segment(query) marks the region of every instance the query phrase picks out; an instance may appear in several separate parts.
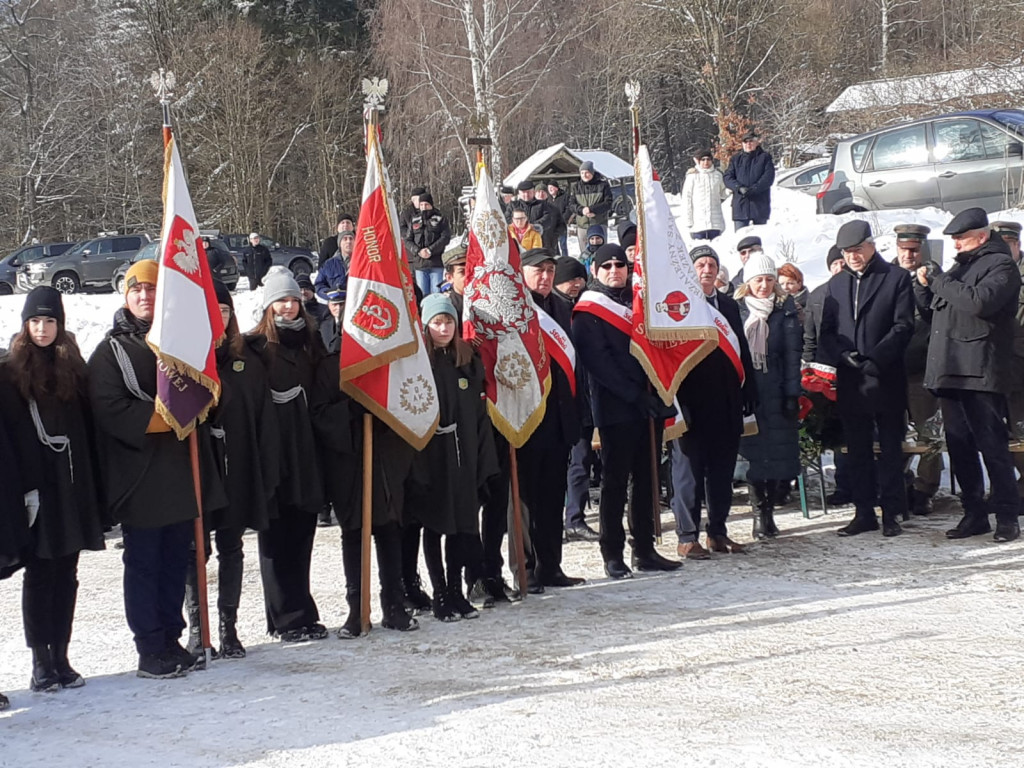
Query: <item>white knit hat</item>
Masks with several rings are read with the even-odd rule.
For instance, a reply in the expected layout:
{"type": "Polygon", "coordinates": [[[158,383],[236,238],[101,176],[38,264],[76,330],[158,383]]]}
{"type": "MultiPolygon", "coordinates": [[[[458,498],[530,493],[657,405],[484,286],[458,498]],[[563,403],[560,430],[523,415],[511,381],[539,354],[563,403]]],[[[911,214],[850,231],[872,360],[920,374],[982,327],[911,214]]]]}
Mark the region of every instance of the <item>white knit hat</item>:
{"type": "Polygon", "coordinates": [[[777,277],[777,271],[775,263],[766,253],[760,252],[755,252],[743,267],[743,278],[746,283],[757,276],[768,275],[773,277],[777,277]]]}

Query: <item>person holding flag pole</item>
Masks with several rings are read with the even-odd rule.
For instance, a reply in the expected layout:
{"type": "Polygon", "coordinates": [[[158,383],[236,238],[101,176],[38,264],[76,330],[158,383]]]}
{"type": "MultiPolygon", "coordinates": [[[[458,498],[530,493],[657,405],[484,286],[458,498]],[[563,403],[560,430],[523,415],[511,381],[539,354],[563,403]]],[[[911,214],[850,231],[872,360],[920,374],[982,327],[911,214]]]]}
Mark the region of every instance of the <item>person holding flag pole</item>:
{"type": "MultiPolygon", "coordinates": [[[[220,397],[215,351],[224,336],[224,329],[177,148],[171,133],[169,107],[174,76],[162,70],[152,78],[164,111],[165,164],[164,213],[159,261],[140,261],[128,270],[125,281],[126,303],[115,315],[114,327],[90,357],[90,393],[101,450],[108,503],[124,534],[125,610],[139,654],[138,676],[161,678],[179,676],[197,665],[197,660],[178,643],[185,624],[182,615],[189,546],[194,536],[198,562],[205,564],[202,513],[227,505],[207,430],[201,426],[220,397]]],[[[210,645],[204,564],[198,573],[203,643],[208,661],[210,645]]]]}
{"type": "Polygon", "coordinates": [[[380,144],[378,114],[388,85],[376,79],[362,81],[367,99],[367,168],[353,254],[350,263],[339,359],[340,389],[364,410],[361,428],[354,435],[362,444],[361,521],[358,553],[345,537],[353,541],[354,524],[342,524],[347,587],[350,598],[350,617],[342,631],[352,636],[370,631],[370,533],[376,535],[384,627],[406,631],[419,627],[403,606],[404,591],[400,573],[400,540],[395,522],[401,519],[405,488],[415,451],[422,450],[438,429],[439,415],[438,398],[417,309],[411,274],[403,258],[399,223],[380,144]],[[358,628],[353,620],[355,591],[359,595],[358,628]]]}

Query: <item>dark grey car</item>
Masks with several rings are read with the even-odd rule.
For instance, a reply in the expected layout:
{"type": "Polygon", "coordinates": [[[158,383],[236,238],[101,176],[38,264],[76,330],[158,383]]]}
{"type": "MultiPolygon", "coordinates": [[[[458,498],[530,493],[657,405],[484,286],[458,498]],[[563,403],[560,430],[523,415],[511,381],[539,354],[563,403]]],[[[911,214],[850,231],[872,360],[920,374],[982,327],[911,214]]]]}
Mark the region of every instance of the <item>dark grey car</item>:
{"type": "Polygon", "coordinates": [[[76,243],[62,242],[24,245],[0,261],[0,295],[9,295],[15,292],[17,284],[17,273],[20,268],[29,262],[38,261],[47,257],[60,255],[73,247],[76,243]]]}
{"type": "Polygon", "coordinates": [[[843,214],[848,212],[934,206],[955,214],[969,207],[981,207],[990,212],[1012,207],[1020,201],[1024,169],[1024,110],[980,110],[935,116],[877,130],[840,141],[834,151],[828,175],[817,193],[817,213],[843,214]]]}
{"type": "Polygon", "coordinates": [[[44,258],[26,265],[18,271],[18,292],[26,292],[39,285],[51,285],[64,294],[75,294],[87,289],[110,290],[113,276],[118,267],[130,260],[151,238],[144,233],[101,237],[84,242],[57,256],[44,258]]]}

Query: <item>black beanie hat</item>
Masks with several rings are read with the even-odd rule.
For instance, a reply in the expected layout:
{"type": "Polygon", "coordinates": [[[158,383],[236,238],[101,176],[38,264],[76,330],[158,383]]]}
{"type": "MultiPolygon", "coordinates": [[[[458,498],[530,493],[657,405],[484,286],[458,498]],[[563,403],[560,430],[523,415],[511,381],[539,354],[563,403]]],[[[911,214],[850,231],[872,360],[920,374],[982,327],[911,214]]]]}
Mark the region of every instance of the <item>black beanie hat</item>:
{"type": "Polygon", "coordinates": [[[224,282],[219,279],[215,278],[212,280],[217,303],[229,306],[234,309],[233,299],[229,289],[224,282]]]}
{"type": "Polygon", "coordinates": [[[428,192],[424,186],[419,186],[415,187],[411,190],[411,196],[416,196],[420,197],[428,192]]]}
{"type": "Polygon", "coordinates": [[[34,317],[48,317],[56,319],[61,325],[65,325],[65,315],[61,293],[49,286],[40,286],[35,288],[27,295],[22,314],[23,323],[34,317]]]}
{"type": "Polygon", "coordinates": [[[836,245],[832,245],[828,252],[826,260],[827,266],[830,270],[833,263],[838,260],[843,259],[843,253],[836,245]]]}
{"type": "Polygon", "coordinates": [[[620,245],[612,243],[608,243],[598,248],[594,255],[592,262],[595,267],[599,267],[605,262],[614,260],[619,261],[625,264],[629,264],[625,251],[620,245]]]}
{"type": "Polygon", "coordinates": [[[434,203],[432,195],[427,192],[422,193],[424,194],[419,195],[419,202],[421,203],[426,202],[433,206],[433,202],[434,203]]]}
{"type": "Polygon", "coordinates": [[[576,259],[571,257],[559,257],[555,262],[555,266],[554,284],[556,285],[578,278],[587,279],[587,274],[586,269],[582,263],[576,259]]]}

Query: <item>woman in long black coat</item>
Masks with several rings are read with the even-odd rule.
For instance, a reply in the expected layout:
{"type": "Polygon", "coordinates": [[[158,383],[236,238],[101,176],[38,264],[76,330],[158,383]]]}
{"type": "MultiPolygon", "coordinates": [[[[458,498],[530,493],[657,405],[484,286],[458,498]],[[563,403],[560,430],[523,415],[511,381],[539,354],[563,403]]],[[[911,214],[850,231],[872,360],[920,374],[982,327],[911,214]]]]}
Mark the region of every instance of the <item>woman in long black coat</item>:
{"type": "Polygon", "coordinates": [[[473,538],[479,540],[480,491],[498,469],[490,422],[483,397],[484,379],[482,364],[470,346],[455,336],[458,315],[446,294],[435,294],[424,298],[421,310],[439,401],[440,420],[437,432],[414,461],[413,484],[418,491],[417,516],[424,528],[423,541],[424,556],[433,588],[432,612],[437,620],[446,621],[477,617],[478,613],[464,595],[462,573],[474,551],[473,538]],[[445,539],[442,560],[441,536],[445,539]]]}
{"type": "Polygon", "coordinates": [[[81,550],[103,550],[104,541],[93,427],[87,398],[88,380],[86,365],[72,336],[65,329],[61,294],[46,286],[34,289],[26,298],[22,330],[13,341],[11,352],[0,371],[0,405],[18,451],[26,457],[25,465],[39,467],[32,494],[26,498],[32,539],[25,565],[23,588],[23,620],[26,640],[33,653],[32,691],[49,691],[84,686],[84,680],[69,664],[68,653],[78,589],[77,568],[81,550]]]}
{"type": "Polygon", "coordinates": [[[286,642],[326,638],[327,630],[319,621],[319,612],[310,590],[310,567],[318,514],[323,506],[323,489],[310,412],[308,405],[318,364],[324,355],[323,345],[315,324],[303,308],[300,289],[289,271],[273,271],[264,278],[263,298],[264,316],[250,336],[263,336],[267,341],[264,361],[279,429],[278,451],[279,479],[275,509],[271,510],[268,527],[259,533],[260,562],[269,634],[286,642]]]}
{"type": "Polygon", "coordinates": [[[753,534],[758,538],[779,534],[772,514],[779,489],[800,473],[798,404],[802,345],[802,330],[795,301],[778,287],[774,263],[766,254],[757,254],[745,265],[745,283],[735,292],[752,357],[759,402],[755,412],[758,433],[741,439],[740,452],[750,463],[747,475],[752,503],[755,509],[753,534]]]}
{"type": "MultiPolygon", "coordinates": [[[[244,337],[240,332],[230,291],[221,281],[215,280],[214,285],[226,332],[225,341],[216,351],[221,390],[218,406],[211,419],[216,434],[222,435],[221,449],[228,505],[204,518],[207,537],[205,553],[210,554],[209,531],[214,531],[218,562],[218,600],[220,656],[224,658],[242,658],[247,654],[237,635],[236,624],[243,577],[243,536],[246,529],[265,531],[269,524],[270,510],[278,482],[278,425],[266,372],[261,356],[265,352],[266,340],[260,335],[244,337]]],[[[190,627],[189,651],[196,655],[202,654],[195,554],[193,547],[186,590],[186,605],[190,627]]]]}
{"type": "MultiPolygon", "coordinates": [[[[327,496],[334,509],[341,532],[348,616],[337,635],[344,640],[359,637],[361,633],[360,599],[362,583],[361,531],[362,527],[363,408],[340,388],[340,352],[336,350],[320,361],[311,406],[326,483],[327,496]]],[[[403,585],[401,567],[401,513],[404,503],[404,485],[415,451],[410,445],[379,419],[373,419],[373,446],[371,530],[376,549],[384,627],[401,631],[418,630],[418,622],[407,613],[403,604],[403,585]]]]}

